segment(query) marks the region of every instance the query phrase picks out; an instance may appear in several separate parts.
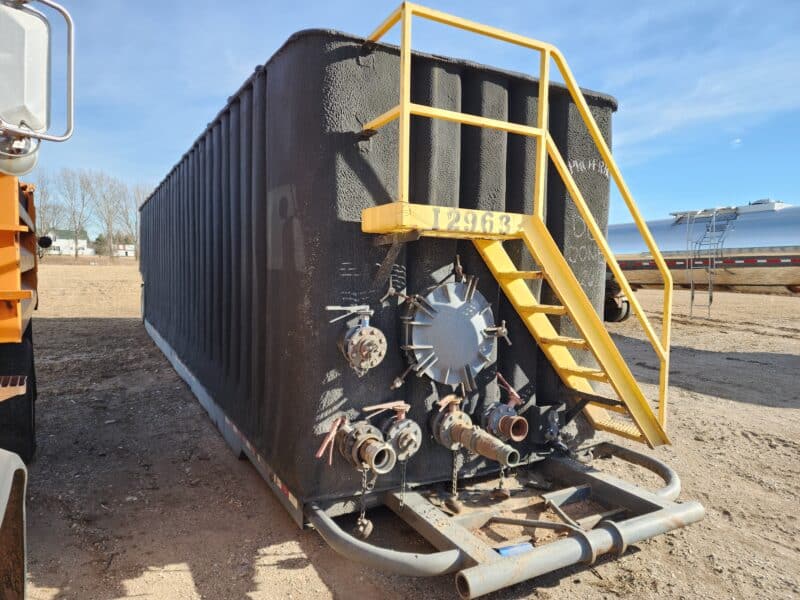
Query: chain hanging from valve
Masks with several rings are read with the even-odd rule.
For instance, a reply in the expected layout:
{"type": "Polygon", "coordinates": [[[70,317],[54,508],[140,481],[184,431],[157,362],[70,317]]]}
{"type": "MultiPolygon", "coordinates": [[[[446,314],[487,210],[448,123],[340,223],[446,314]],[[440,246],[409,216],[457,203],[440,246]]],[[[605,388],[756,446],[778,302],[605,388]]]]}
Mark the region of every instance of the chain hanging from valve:
{"type": "Polygon", "coordinates": [[[387,443],[393,447],[401,470],[401,495],[400,508],[404,506],[406,487],[406,472],[408,460],[415,455],[422,445],[422,431],[417,422],[407,417],[407,413],[411,408],[409,404],[403,401],[395,401],[364,407],[363,411],[369,414],[368,419],[372,419],[386,411],[392,411],[393,415],[383,420],[379,427],[382,432],[387,443]]]}
{"type": "Polygon", "coordinates": [[[361,483],[360,506],[360,511],[354,532],[356,536],[362,539],[367,539],[372,533],[374,526],[371,520],[366,518],[366,497],[374,488],[375,482],[377,478],[377,473],[369,480],[369,469],[364,468],[360,470],[362,474],[361,483]]]}

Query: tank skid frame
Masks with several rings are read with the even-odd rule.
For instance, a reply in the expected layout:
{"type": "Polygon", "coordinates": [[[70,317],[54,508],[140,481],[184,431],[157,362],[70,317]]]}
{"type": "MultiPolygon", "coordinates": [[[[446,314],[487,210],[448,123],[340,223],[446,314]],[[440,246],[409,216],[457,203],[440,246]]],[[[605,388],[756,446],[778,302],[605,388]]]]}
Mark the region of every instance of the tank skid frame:
{"type": "MultiPolygon", "coordinates": [[[[462,598],[475,598],[553,571],[580,563],[591,565],[603,554],[623,555],[630,545],[701,520],[705,511],[699,502],[676,503],[681,483],[676,473],[664,463],[644,454],[609,443],[603,443],[593,448],[594,457],[612,456],[652,471],[664,480],[665,486],[652,492],[626,482],[567,457],[554,455],[521,471],[529,471],[559,484],[560,489],[539,496],[561,521],[546,521],[507,517],[513,498],[494,502],[490,506],[454,514],[442,510],[429,500],[422,489],[407,492],[391,491],[383,495],[381,501],[439,551],[427,554],[397,551],[369,544],[344,531],[319,505],[312,503],[305,508],[306,517],[332,549],[349,559],[379,570],[410,576],[438,576],[455,572],[456,589],[462,598]],[[476,535],[474,531],[493,523],[566,531],[568,535],[541,546],[530,546],[515,553],[516,545],[491,544],[476,535]],[[585,500],[606,509],[575,521],[561,507],[585,500]]],[[[459,499],[466,499],[475,491],[463,490],[459,499]]],[[[517,502],[514,513],[522,512],[517,502]]]]}

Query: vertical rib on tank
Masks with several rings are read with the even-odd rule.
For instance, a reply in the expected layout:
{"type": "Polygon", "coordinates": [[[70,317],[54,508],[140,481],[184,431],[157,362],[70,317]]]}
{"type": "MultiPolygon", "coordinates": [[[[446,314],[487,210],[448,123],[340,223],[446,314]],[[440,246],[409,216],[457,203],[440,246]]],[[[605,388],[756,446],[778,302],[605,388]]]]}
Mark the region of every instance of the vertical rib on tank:
{"type": "MultiPolygon", "coordinates": [[[[399,391],[389,386],[407,365],[400,349],[400,308],[396,299],[380,305],[389,282],[375,282],[377,267],[388,250],[360,231],[361,209],[392,201],[397,187],[397,130],[394,124],[366,141],[359,135],[363,123],[398,103],[398,49],[380,44],[368,53],[358,37],[314,29],[293,35],[266,65],[257,69],[141,208],[144,318],[167,342],[224,413],[301,503],[352,497],[360,488],[360,476],[352,467],[334,459],[333,467],[313,456],[334,418],[346,413],[354,421],[364,406],[402,399],[412,405],[408,416],[424,427],[422,449],[408,464],[406,478],[410,484],[450,480],[452,454],[433,440],[427,428],[429,412],[439,396],[430,379],[411,376],[399,391]],[[330,324],[326,305],[368,304],[376,311],[370,322],[386,334],[389,351],[382,363],[359,379],[337,347],[343,324],[330,324]]],[[[535,141],[528,138],[440,121],[413,119],[411,202],[488,210],[532,212],[535,141]]],[[[540,404],[556,403],[558,383],[546,374],[549,366],[470,242],[424,238],[405,245],[394,266],[394,282],[417,294],[449,274],[457,253],[467,273],[479,276],[479,289],[492,306],[496,322],[506,319],[513,345],[497,344],[497,363],[478,374],[478,390],[470,394],[463,407],[478,416],[483,406],[501,399],[494,375],[498,368],[527,402],[522,414],[540,404]]],[[[412,101],[527,124],[535,124],[538,91],[536,80],[462,61],[416,54],[413,59],[412,101]]],[[[599,223],[606,226],[609,180],[564,88],[551,87],[551,130],[599,223]]],[[[551,171],[548,185],[547,222],[571,265],[598,307],[602,307],[604,263],[586,236],[558,177],[551,171]]],[[[608,134],[615,102],[607,96],[585,92],[600,127],[608,134]]],[[[472,457],[461,471],[462,478],[496,469],[495,463],[472,457]]],[[[399,487],[401,472],[399,468],[377,480],[376,490],[399,487]]],[[[532,437],[516,446],[524,462],[537,459],[532,437]]],[[[522,255],[518,242],[507,243],[514,259],[522,255]]],[[[535,268],[527,254],[519,265],[523,270],[535,268]]]]}

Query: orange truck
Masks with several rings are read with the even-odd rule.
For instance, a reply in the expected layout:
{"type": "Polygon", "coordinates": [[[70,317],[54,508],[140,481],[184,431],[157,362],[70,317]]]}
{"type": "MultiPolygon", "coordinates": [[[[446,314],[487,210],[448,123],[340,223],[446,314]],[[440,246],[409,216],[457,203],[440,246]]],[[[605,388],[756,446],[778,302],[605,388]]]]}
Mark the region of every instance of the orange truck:
{"type": "Polygon", "coordinates": [[[34,186],[19,181],[36,166],[41,141],[62,142],[71,137],[73,126],[73,69],[74,27],[69,13],[61,6],[49,0],[0,0],[0,597],[9,599],[25,597],[25,535],[24,508],[27,473],[24,464],[32,458],[35,450],[35,409],[36,387],[32,330],[32,316],[37,304],[37,245],[47,245],[46,238],[37,239],[34,186]],[[64,132],[56,135],[50,131],[51,31],[49,19],[55,16],[63,18],[66,25],[66,120],[64,132]]]}

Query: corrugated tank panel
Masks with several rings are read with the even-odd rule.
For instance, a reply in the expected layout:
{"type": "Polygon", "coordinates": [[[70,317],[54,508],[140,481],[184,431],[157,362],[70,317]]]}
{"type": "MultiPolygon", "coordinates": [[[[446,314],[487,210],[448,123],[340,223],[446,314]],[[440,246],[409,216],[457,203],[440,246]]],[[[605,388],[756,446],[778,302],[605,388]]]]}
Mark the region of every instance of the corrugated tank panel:
{"type": "MultiPolygon", "coordinates": [[[[452,454],[427,436],[428,411],[444,391],[425,378],[412,377],[398,392],[388,386],[407,366],[401,353],[398,302],[379,303],[388,282],[375,282],[376,268],[388,251],[360,232],[361,209],[391,201],[397,182],[397,127],[393,124],[366,141],[358,135],[362,124],[396,104],[398,93],[398,50],[383,45],[366,54],[360,39],[334,32],[316,30],[297,33],[237,93],[142,208],[142,261],[145,318],[162,336],[228,417],[300,500],[348,498],[360,488],[360,475],[339,458],[332,468],[313,456],[333,418],[345,412],[355,419],[363,406],[403,398],[413,406],[410,414],[426,431],[422,450],[408,464],[407,477],[410,484],[450,479],[452,454]],[[345,325],[329,323],[325,305],[370,304],[376,311],[371,323],[385,332],[390,350],[382,364],[359,379],[336,347],[345,325]]],[[[412,123],[412,201],[447,206],[532,212],[535,142],[526,138],[417,118],[412,123]]],[[[496,321],[507,320],[515,346],[498,345],[498,367],[531,404],[552,401],[557,383],[543,378],[539,351],[470,243],[427,239],[406,245],[395,263],[395,284],[405,281],[408,292],[420,292],[448,274],[458,253],[467,272],[480,276],[479,289],[492,305],[496,321]]],[[[534,80],[461,61],[416,54],[413,61],[413,101],[523,123],[535,122],[537,87],[534,80]]],[[[562,189],[551,172],[548,188],[548,223],[579,276],[588,282],[596,305],[601,307],[603,262],[583,248],[562,189]]],[[[578,129],[564,89],[551,88],[551,130],[566,159],[590,156],[585,133],[578,129]]],[[[604,226],[608,202],[608,181],[577,174],[587,200],[604,226]]],[[[479,389],[468,403],[478,416],[484,405],[500,399],[492,366],[479,374],[479,389]]],[[[614,102],[604,95],[586,94],[603,129],[609,131],[614,102]]],[[[464,476],[495,468],[482,459],[473,459],[461,470],[464,476]]],[[[378,479],[376,490],[399,486],[401,473],[399,469],[378,479]]],[[[533,461],[537,447],[531,440],[519,444],[522,455],[533,461]]],[[[534,268],[529,258],[521,258],[521,268],[534,268]]],[[[511,248],[512,255],[521,257],[521,248],[511,248]]]]}

